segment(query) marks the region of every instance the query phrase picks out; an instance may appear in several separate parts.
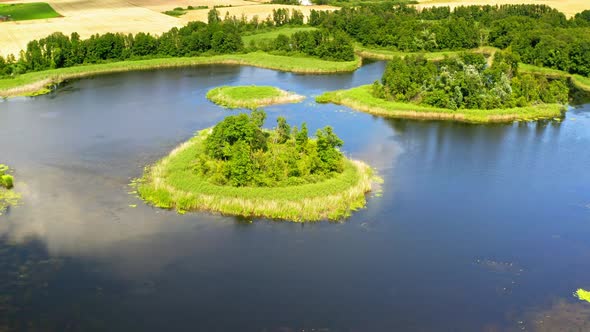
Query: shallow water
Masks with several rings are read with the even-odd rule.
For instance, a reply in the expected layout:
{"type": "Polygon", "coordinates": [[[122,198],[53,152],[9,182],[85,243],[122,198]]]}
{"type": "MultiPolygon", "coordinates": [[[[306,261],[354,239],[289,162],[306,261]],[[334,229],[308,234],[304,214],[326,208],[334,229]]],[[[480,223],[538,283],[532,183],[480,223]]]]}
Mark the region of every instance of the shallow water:
{"type": "Polygon", "coordinates": [[[376,61],[350,75],[305,76],[247,67],[217,66],[118,74],[71,82],[49,96],[0,101],[0,159],[16,169],[17,188],[24,194],[23,203],[0,218],[0,329],[58,331],[129,330],[246,331],[470,331],[541,330],[537,317],[556,308],[578,308],[584,314],[588,308],[571,296],[578,287],[590,288],[590,152],[590,104],[570,110],[563,122],[551,121],[497,125],[476,125],[384,119],[337,106],[315,104],[312,97],[324,91],[371,83],[380,77],[385,64],[376,61]],[[370,195],[367,207],[341,223],[299,224],[258,219],[252,220],[199,213],[181,215],[149,207],[130,194],[129,181],[141,175],[143,167],[167,154],[174,146],[233,112],[219,108],[205,100],[205,91],[222,84],[271,84],[309,97],[302,104],[267,107],[269,127],[281,114],[294,124],[306,122],[311,130],[330,124],[345,141],[345,154],[371,163],[384,179],[382,195],[370,195]]]}

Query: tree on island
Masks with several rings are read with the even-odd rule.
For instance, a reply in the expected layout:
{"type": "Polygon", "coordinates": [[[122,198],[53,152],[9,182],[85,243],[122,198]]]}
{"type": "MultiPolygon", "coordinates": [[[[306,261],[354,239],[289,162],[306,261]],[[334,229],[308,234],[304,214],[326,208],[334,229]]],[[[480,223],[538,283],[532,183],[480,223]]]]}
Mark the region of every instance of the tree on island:
{"type": "Polygon", "coordinates": [[[262,128],[266,115],[262,110],[255,110],[250,115],[244,114],[227,117],[213,128],[211,134],[205,139],[203,152],[198,156],[194,170],[200,175],[205,177],[214,184],[241,187],[245,186],[274,187],[313,183],[332,177],[344,170],[344,157],[338,148],[344,144],[329,126],[317,130],[315,139],[309,139],[307,132],[307,125],[303,123],[300,130],[296,127],[291,127],[283,117],[277,118],[277,126],[272,130],[266,130],[262,128]]]}
{"type": "Polygon", "coordinates": [[[555,103],[566,104],[568,100],[569,89],[566,82],[562,79],[549,79],[542,75],[522,74],[518,72],[518,60],[511,52],[495,52],[492,64],[488,65],[486,58],[482,54],[464,53],[454,57],[449,57],[437,62],[429,61],[423,56],[394,57],[388,64],[382,78],[381,82],[376,82],[373,87],[373,93],[376,97],[403,102],[411,102],[449,109],[486,109],[520,107],[528,106],[541,103],[555,103]]]}

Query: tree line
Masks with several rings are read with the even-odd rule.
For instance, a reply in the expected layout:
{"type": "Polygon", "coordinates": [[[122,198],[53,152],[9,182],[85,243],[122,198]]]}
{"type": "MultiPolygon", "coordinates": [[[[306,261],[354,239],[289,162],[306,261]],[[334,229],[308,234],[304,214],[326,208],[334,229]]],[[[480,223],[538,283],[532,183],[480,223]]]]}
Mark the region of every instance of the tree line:
{"type": "MultiPolygon", "coordinates": [[[[75,65],[158,57],[174,57],[195,56],[207,54],[226,54],[249,51],[245,49],[241,37],[244,32],[290,25],[302,25],[304,17],[300,11],[284,9],[276,9],[265,20],[230,17],[228,13],[224,19],[219,16],[219,12],[213,8],[208,15],[208,23],[192,22],[181,28],[173,28],[159,36],[155,36],[148,33],[127,34],[115,33],[96,34],[87,39],[81,39],[79,33],[72,33],[70,37],[58,32],[38,40],[31,41],[18,57],[10,55],[5,58],[0,55],[0,78],[29,72],[75,66],[75,65]]],[[[323,32],[297,36],[305,40],[292,49],[288,49],[289,53],[299,53],[339,61],[352,59],[352,46],[349,39],[344,38],[342,34],[323,32]],[[340,49],[347,45],[346,54],[340,49]]],[[[287,52],[283,45],[272,49],[287,52]]]]}
{"type": "Polygon", "coordinates": [[[209,11],[208,23],[193,22],[182,28],[174,28],[160,36],[142,33],[131,35],[107,33],[82,40],[76,32],[69,36],[57,33],[42,39],[30,42],[18,58],[12,55],[5,58],[0,57],[0,77],[28,72],[83,64],[151,57],[167,57],[190,56],[205,54],[221,54],[259,50],[283,54],[300,54],[338,61],[347,61],[353,58],[353,43],[408,52],[452,51],[467,50],[482,46],[492,46],[502,49],[507,49],[520,58],[522,62],[566,71],[573,74],[590,75],[590,10],[583,11],[568,20],[563,13],[544,5],[461,6],[451,9],[447,7],[417,8],[409,5],[386,1],[362,3],[331,12],[311,10],[308,24],[321,30],[317,32],[301,32],[291,36],[281,35],[270,42],[244,46],[241,37],[243,33],[275,28],[287,25],[299,26],[304,24],[304,16],[297,10],[277,9],[265,19],[226,16],[222,19],[216,9],[209,11]]]}
{"type": "Polygon", "coordinates": [[[284,34],[280,34],[274,39],[267,41],[264,40],[257,42],[253,40],[249,47],[250,50],[260,50],[274,54],[285,55],[302,54],[316,57],[327,60],[336,61],[349,61],[354,60],[354,49],[350,38],[344,32],[336,30],[331,32],[325,29],[320,30],[306,31],[300,31],[296,32],[290,36],[284,34]]]}

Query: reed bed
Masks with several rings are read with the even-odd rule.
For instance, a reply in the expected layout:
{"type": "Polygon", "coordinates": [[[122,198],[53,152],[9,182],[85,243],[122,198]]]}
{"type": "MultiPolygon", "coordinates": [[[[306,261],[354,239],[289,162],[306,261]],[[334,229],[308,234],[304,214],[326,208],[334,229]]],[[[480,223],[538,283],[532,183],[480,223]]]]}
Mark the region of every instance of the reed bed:
{"type": "Polygon", "coordinates": [[[315,98],[318,103],[332,103],[349,107],[356,110],[382,116],[397,118],[403,118],[427,120],[446,120],[470,123],[498,123],[518,121],[527,121],[558,118],[562,117],[565,111],[565,106],[557,104],[542,104],[526,107],[502,109],[464,109],[454,110],[385,100],[374,97],[371,93],[371,85],[365,85],[346,90],[339,90],[325,93],[315,98]]]}
{"type": "Polygon", "coordinates": [[[227,108],[239,108],[256,109],[265,106],[278,104],[295,103],[301,102],[306,97],[270,86],[222,86],[212,89],[207,93],[207,97],[210,101],[227,108]]]}
{"type": "Polygon", "coordinates": [[[204,130],[190,140],[180,145],[167,156],[152,166],[147,167],[143,176],[138,182],[138,194],[147,202],[157,207],[176,210],[180,212],[191,211],[207,211],[249,217],[262,217],[300,222],[305,221],[338,220],[350,215],[351,212],[364,207],[366,203],[365,194],[371,190],[374,177],[372,169],[362,161],[347,160],[344,172],[334,177],[318,183],[285,187],[235,187],[214,185],[194,172],[191,166],[203,142],[211,130],[204,130]]]}
{"type": "MultiPolygon", "coordinates": [[[[390,60],[395,57],[413,55],[423,55],[426,59],[434,61],[439,61],[447,57],[455,56],[466,51],[447,51],[425,52],[407,52],[399,51],[383,48],[374,48],[363,46],[358,42],[355,46],[355,53],[362,58],[377,60],[390,60]]],[[[472,53],[479,53],[490,57],[499,49],[492,47],[486,46],[468,50],[472,53]]]]}
{"type": "Polygon", "coordinates": [[[341,72],[350,72],[356,70],[361,64],[360,58],[347,62],[328,61],[309,57],[295,57],[274,55],[261,52],[251,52],[253,53],[176,58],[165,58],[116,62],[78,66],[28,73],[5,79],[0,79],[0,97],[11,97],[45,93],[51,91],[52,87],[67,80],[76,79],[104,74],[132,71],[147,70],[217,64],[234,65],[244,65],[304,74],[327,74],[341,72]]]}

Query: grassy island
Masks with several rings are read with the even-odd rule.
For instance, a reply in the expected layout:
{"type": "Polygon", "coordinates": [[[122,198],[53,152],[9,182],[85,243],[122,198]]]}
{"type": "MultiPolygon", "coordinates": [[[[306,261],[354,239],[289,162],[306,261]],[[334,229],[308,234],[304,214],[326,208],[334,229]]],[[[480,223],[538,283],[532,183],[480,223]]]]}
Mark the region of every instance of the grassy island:
{"type": "Polygon", "coordinates": [[[455,110],[422,105],[406,102],[391,101],[375,97],[372,93],[372,85],[365,85],[345,90],[329,91],[315,98],[318,103],[332,103],[349,107],[356,110],[376,115],[397,118],[401,118],[425,120],[447,120],[471,123],[496,123],[557,118],[562,117],[566,107],[559,104],[542,104],[524,107],[489,109],[459,109],[455,110]]]}
{"type": "Polygon", "coordinates": [[[278,119],[276,129],[266,130],[261,128],[265,117],[263,111],[253,111],[251,115],[242,114],[228,117],[213,128],[202,130],[194,137],[173,150],[169,155],[146,169],[144,175],[138,182],[138,193],[143,199],[157,207],[175,209],[180,212],[197,210],[244,216],[261,217],[298,221],[338,220],[365,205],[365,193],[371,190],[373,175],[372,169],[364,163],[346,159],[338,149],[343,143],[329,127],[316,131],[316,138],[309,138],[305,123],[299,129],[290,127],[282,117],[278,119]]]}
{"type": "Polygon", "coordinates": [[[553,78],[542,75],[518,72],[518,60],[511,53],[498,51],[494,55],[491,67],[484,55],[477,53],[464,53],[435,62],[429,61],[423,56],[393,57],[388,64],[380,82],[347,90],[327,92],[317,97],[316,102],[341,104],[365,112],[392,117],[437,120],[450,120],[477,123],[500,122],[509,122],[517,120],[531,120],[562,117],[569,95],[569,88],[564,78],[560,77],[553,78]]]}
{"type": "Polygon", "coordinates": [[[8,206],[14,205],[19,201],[20,196],[12,190],[14,185],[13,175],[8,174],[10,170],[6,165],[0,163],[0,215],[5,211],[8,206]]]}
{"type": "Polygon", "coordinates": [[[241,108],[256,109],[260,107],[277,104],[294,103],[302,101],[305,97],[270,86],[222,86],[210,90],[207,94],[208,99],[217,104],[227,108],[241,108]]]}

